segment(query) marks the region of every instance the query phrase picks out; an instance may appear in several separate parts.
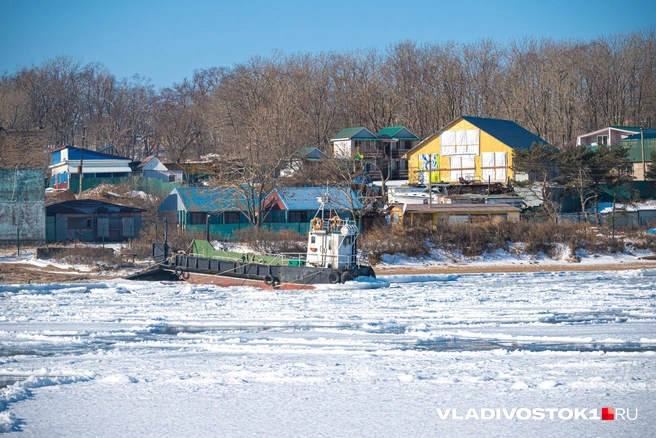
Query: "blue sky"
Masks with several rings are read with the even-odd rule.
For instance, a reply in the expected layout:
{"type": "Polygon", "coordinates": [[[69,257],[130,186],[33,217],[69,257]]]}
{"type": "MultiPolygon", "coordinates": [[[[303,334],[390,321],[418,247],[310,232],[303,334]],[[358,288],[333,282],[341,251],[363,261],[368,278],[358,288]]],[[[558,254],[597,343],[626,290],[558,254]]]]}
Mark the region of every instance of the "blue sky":
{"type": "Polygon", "coordinates": [[[0,72],[14,73],[19,67],[37,64],[60,55],[69,55],[86,62],[100,62],[119,78],[140,74],[151,79],[157,87],[169,86],[191,76],[196,69],[223,66],[229,67],[254,55],[269,55],[275,49],[288,53],[329,51],[373,47],[384,48],[393,43],[408,39],[422,43],[452,40],[458,43],[470,43],[486,37],[503,44],[515,37],[528,36],[588,40],[599,36],[650,28],[656,24],[656,0],[568,0],[431,1],[427,0],[328,1],[298,0],[263,1],[259,0],[185,0],[0,0],[0,72]]]}

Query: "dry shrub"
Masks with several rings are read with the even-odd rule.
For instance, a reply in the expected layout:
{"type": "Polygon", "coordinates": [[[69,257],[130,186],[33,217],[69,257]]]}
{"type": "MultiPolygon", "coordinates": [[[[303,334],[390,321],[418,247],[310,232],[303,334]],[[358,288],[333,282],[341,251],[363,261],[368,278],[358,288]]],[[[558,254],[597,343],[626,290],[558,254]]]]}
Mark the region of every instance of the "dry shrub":
{"type": "Polygon", "coordinates": [[[475,256],[499,249],[508,250],[510,243],[522,243],[526,252],[535,255],[539,253],[544,253],[554,257],[558,244],[566,244],[574,250],[579,248],[592,249],[592,245],[587,237],[583,225],[574,223],[532,222],[525,221],[515,222],[503,220],[493,220],[488,222],[456,224],[441,224],[433,233],[432,242],[446,249],[458,250],[467,256],[475,256]]]}
{"type": "MultiPolygon", "coordinates": [[[[152,243],[157,242],[164,243],[164,226],[160,224],[157,228],[157,233],[154,225],[142,228],[139,240],[135,239],[121,249],[121,254],[134,255],[136,259],[141,259],[143,260],[152,258],[152,243]]],[[[168,227],[167,242],[172,252],[187,251],[194,239],[205,239],[205,234],[202,232],[187,232],[180,227],[174,225],[168,227]]]]}
{"type": "Polygon", "coordinates": [[[461,224],[442,224],[432,231],[431,241],[434,245],[449,250],[456,250],[467,256],[475,256],[483,254],[487,250],[493,250],[500,247],[506,248],[508,240],[505,237],[505,231],[500,229],[496,230],[487,223],[465,223],[461,224]]]}
{"type": "Polygon", "coordinates": [[[651,234],[647,233],[642,233],[632,237],[632,247],[639,250],[651,250],[656,252],[656,235],[651,234]]]}
{"type": "Polygon", "coordinates": [[[620,253],[626,251],[626,244],[624,240],[607,236],[596,236],[593,245],[594,245],[592,251],[599,253],[620,253]]]}
{"type": "Polygon", "coordinates": [[[567,224],[556,224],[555,222],[548,221],[539,223],[530,222],[526,222],[525,236],[515,235],[515,242],[520,242],[524,243],[524,248],[527,253],[535,255],[539,253],[543,253],[553,257],[557,243],[565,243],[563,236],[569,234],[569,232],[563,232],[563,228],[565,228],[567,224]]]}
{"type": "Polygon", "coordinates": [[[41,259],[50,259],[69,264],[102,265],[110,267],[132,266],[125,261],[111,248],[103,248],[99,246],[82,245],[78,246],[58,246],[52,245],[50,246],[37,248],[36,254],[36,258],[41,259]]]}
{"type": "Polygon", "coordinates": [[[288,230],[274,231],[267,228],[261,228],[250,227],[238,230],[234,234],[234,240],[249,246],[255,250],[266,253],[306,253],[306,239],[300,234],[292,230],[288,230]]]}
{"type": "Polygon", "coordinates": [[[403,253],[411,257],[424,256],[430,254],[430,248],[427,243],[427,237],[429,234],[429,230],[425,228],[405,228],[401,226],[395,226],[391,228],[382,226],[373,228],[360,237],[360,249],[369,253],[369,261],[372,263],[379,263],[383,254],[390,254],[403,253]]]}
{"type": "MultiPolygon", "coordinates": [[[[371,252],[372,263],[379,262],[383,254],[405,253],[410,256],[423,255],[429,252],[428,240],[433,246],[449,251],[458,251],[469,257],[482,255],[487,251],[493,251],[500,249],[508,251],[511,243],[522,243],[526,253],[534,255],[542,253],[554,258],[561,244],[566,244],[574,252],[580,248],[590,253],[612,253],[625,251],[625,244],[622,239],[599,235],[593,230],[588,228],[583,224],[568,222],[556,223],[551,221],[547,222],[511,221],[496,219],[485,222],[453,224],[441,223],[434,229],[407,229],[400,227],[390,229],[386,227],[374,229],[366,234],[362,241],[362,249],[371,252]]],[[[637,248],[656,248],[656,235],[641,239],[644,243],[633,246],[637,248]]]]}

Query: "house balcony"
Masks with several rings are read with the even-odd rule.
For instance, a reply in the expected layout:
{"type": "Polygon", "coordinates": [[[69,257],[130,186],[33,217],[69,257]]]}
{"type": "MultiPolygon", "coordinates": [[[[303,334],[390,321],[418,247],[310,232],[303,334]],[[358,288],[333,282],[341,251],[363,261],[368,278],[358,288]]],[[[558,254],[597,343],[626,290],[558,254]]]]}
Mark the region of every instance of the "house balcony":
{"type": "Polygon", "coordinates": [[[403,155],[404,155],[410,150],[403,149],[399,149],[401,150],[392,150],[391,153],[391,158],[394,159],[402,159],[403,155]]]}
{"type": "Polygon", "coordinates": [[[404,180],[408,179],[408,171],[407,169],[405,170],[391,170],[390,175],[390,180],[404,180]]]}

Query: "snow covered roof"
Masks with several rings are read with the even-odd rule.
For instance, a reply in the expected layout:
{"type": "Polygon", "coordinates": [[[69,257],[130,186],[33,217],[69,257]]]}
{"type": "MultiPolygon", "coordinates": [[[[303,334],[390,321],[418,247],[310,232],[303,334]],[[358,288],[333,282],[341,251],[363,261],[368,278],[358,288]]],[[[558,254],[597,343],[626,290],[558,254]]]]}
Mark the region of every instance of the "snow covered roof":
{"type": "Polygon", "coordinates": [[[317,210],[320,205],[318,198],[324,197],[327,193],[331,201],[328,206],[337,209],[351,209],[351,199],[356,209],[361,208],[361,204],[356,193],[347,187],[297,187],[293,188],[276,188],[269,196],[278,196],[287,210],[295,210],[308,211],[317,210]]]}

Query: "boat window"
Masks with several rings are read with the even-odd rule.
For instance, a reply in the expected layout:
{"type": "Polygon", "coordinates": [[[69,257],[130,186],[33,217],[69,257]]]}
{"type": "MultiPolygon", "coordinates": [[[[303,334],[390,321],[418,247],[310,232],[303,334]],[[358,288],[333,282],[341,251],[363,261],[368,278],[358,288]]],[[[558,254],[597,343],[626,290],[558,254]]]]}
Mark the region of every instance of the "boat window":
{"type": "Polygon", "coordinates": [[[314,244],[316,243],[316,237],[317,236],[313,235],[311,237],[311,243],[314,244]]]}

